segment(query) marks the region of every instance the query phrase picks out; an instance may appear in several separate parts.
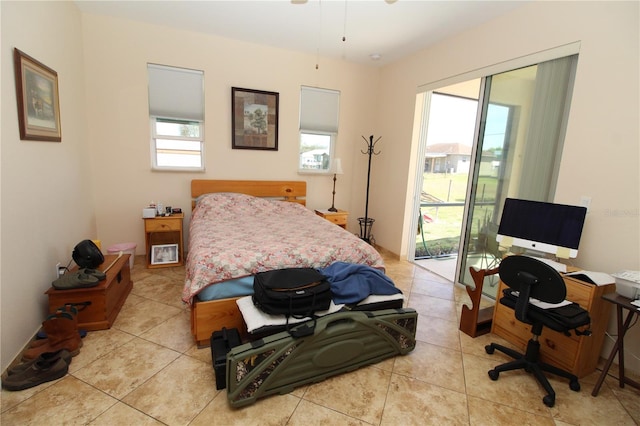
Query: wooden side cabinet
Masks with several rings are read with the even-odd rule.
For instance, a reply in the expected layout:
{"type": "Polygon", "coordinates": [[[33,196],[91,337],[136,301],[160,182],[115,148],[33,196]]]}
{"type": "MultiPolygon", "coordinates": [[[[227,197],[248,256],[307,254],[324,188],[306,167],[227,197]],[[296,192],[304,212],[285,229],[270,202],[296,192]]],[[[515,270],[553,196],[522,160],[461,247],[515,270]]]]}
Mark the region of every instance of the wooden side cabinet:
{"type": "Polygon", "coordinates": [[[337,225],[345,229],[347,224],[348,216],[349,215],[348,211],[340,210],[334,212],[327,210],[315,210],[316,214],[337,225]]]}
{"type": "MultiPolygon", "coordinates": [[[[600,355],[608,323],[611,304],[602,299],[603,295],[615,291],[615,283],[599,286],[565,276],[564,279],[567,291],[566,299],[575,302],[588,311],[591,318],[591,336],[577,336],[572,331],[570,337],[545,327],[539,340],[541,360],[566,370],[581,378],[595,371],[600,355]]],[[[531,326],[516,320],[514,310],[497,302],[495,306],[491,332],[517,346],[521,352],[525,349],[528,341],[531,337],[531,326]]],[[[501,297],[503,289],[508,288],[501,280],[497,295],[501,297]]]]}
{"type": "MultiPolygon", "coordinates": [[[[78,309],[78,327],[90,331],[108,329],[112,326],[116,318],[133,287],[133,284],[130,277],[129,254],[124,254],[119,259],[117,255],[105,255],[105,261],[96,268],[102,271],[111,266],[106,273],[106,279],[100,282],[97,286],[85,288],[79,288],[59,290],[52,287],[47,290],[49,308],[49,312],[53,313],[59,308],[67,304],[76,304],[78,309]]],[[[77,271],[77,266],[70,271],[77,271]]]]}
{"type": "Polygon", "coordinates": [[[170,216],[160,216],[152,218],[144,218],[145,238],[145,249],[147,268],[155,268],[181,266],[184,264],[183,235],[183,213],[177,213],[170,216]],[[177,262],[163,263],[152,263],[152,251],[154,246],[163,245],[171,245],[177,243],[178,251],[177,262]]]}

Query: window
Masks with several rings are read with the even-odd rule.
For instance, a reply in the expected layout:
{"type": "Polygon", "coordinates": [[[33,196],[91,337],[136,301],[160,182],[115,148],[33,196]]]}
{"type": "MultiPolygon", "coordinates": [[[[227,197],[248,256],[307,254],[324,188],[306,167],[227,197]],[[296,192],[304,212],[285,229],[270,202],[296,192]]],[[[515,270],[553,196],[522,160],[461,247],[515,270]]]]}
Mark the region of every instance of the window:
{"type": "Polygon", "coordinates": [[[173,170],[204,171],[204,104],[203,71],[148,64],[149,88],[149,110],[151,130],[151,148],[152,170],[173,170]]]}
{"type": "Polygon", "coordinates": [[[331,162],[333,158],[338,128],[339,102],[340,91],[302,86],[301,90],[300,111],[300,139],[299,162],[298,170],[302,173],[329,173],[331,169],[331,162]]]}

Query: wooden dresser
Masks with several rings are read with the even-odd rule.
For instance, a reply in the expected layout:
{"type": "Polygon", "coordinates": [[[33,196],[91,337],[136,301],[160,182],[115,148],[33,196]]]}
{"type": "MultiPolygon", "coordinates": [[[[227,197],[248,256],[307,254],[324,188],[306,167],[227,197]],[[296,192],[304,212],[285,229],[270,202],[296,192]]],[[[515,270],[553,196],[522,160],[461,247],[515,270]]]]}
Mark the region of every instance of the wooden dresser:
{"type": "MultiPolygon", "coordinates": [[[[602,295],[615,291],[615,283],[602,286],[598,286],[565,276],[564,279],[567,290],[566,299],[577,303],[589,312],[591,319],[591,336],[577,336],[572,332],[570,337],[545,327],[540,338],[540,350],[541,360],[566,370],[581,378],[593,372],[597,365],[600,355],[609,319],[611,304],[602,299],[602,295]]],[[[531,326],[516,320],[514,310],[496,302],[493,317],[491,332],[503,338],[516,346],[519,350],[524,352],[528,341],[531,337],[531,326]]],[[[508,287],[500,280],[497,298],[502,297],[502,290],[508,287]]]]}

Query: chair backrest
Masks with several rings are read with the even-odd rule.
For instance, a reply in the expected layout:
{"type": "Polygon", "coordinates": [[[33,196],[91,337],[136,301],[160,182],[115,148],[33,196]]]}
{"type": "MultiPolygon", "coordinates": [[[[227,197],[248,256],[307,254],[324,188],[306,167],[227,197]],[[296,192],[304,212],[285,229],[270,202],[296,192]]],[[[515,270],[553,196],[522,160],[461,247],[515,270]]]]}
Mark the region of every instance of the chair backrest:
{"type": "Polygon", "coordinates": [[[521,321],[528,322],[526,314],[529,298],[534,298],[546,303],[559,303],[566,299],[566,287],[564,281],[558,272],[551,266],[534,258],[520,255],[512,255],[503,259],[499,267],[499,271],[500,279],[510,288],[519,292],[518,301],[515,308],[516,318],[521,321]]]}

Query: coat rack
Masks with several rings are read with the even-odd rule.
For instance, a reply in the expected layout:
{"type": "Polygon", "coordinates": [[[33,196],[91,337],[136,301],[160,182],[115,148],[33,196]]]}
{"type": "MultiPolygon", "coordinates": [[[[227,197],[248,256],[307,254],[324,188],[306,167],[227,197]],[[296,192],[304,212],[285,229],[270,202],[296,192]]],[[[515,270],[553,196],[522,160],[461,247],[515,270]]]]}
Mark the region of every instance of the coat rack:
{"type": "Polygon", "coordinates": [[[369,190],[370,184],[371,161],[373,155],[379,155],[381,151],[375,152],[375,146],[382,137],[378,137],[374,142],[374,137],[372,134],[368,140],[363,136],[362,137],[365,141],[367,145],[367,151],[360,151],[369,156],[368,160],[367,183],[366,193],[365,216],[358,218],[360,226],[360,238],[369,243],[371,243],[371,231],[372,225],[375,219],[368,217],[369,190]]]}

